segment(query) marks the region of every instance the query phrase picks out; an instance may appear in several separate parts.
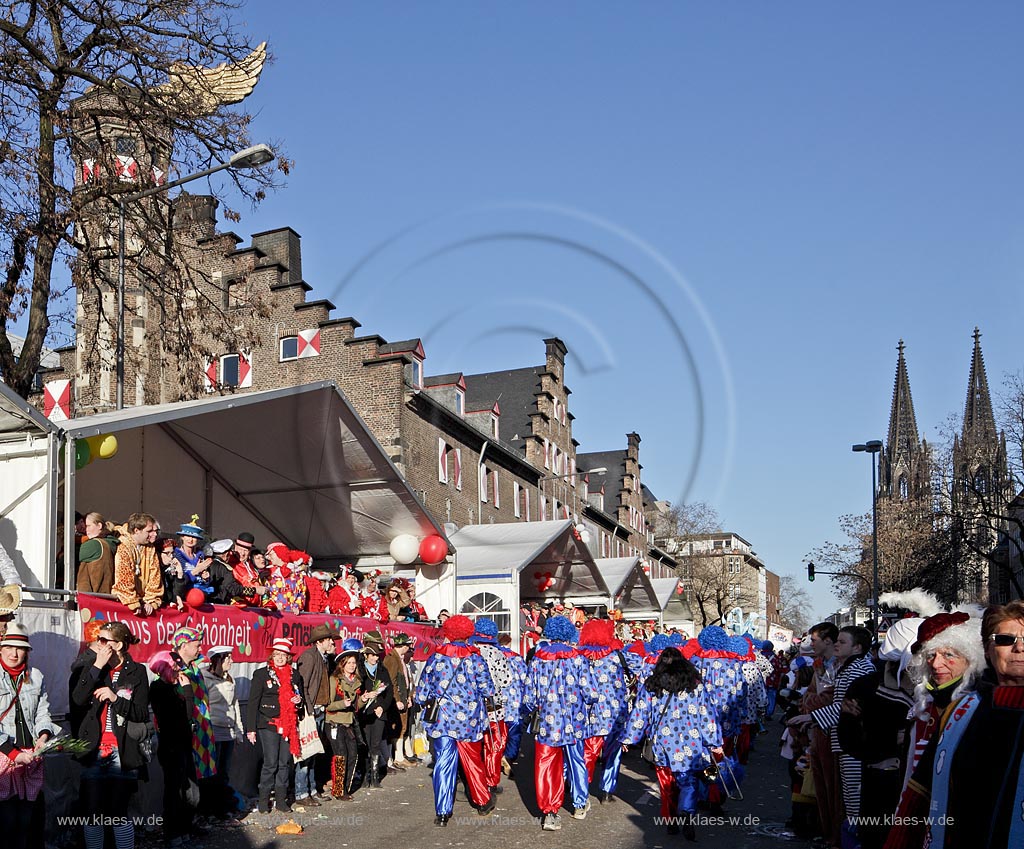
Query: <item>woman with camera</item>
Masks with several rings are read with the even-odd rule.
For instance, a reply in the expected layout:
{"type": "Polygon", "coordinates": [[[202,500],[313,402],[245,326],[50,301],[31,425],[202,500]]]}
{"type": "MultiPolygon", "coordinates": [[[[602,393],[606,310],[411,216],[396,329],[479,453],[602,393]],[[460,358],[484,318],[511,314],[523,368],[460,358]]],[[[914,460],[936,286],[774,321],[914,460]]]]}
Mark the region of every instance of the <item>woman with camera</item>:
{"type": "MultiPolygon", "coordinates": [[[[72,678],[71,702],[82,711],[75,715],[81,719],[72,735],[89,743],[91,748],[79,757],[84,767],[81,779],[80,801],[84,811],[118,819],[112,828],[116,849],[131,849],[134,845],[134,825],[127,815],[130,799],[137,789],[139,776],[145,778],[149,752],[150,731],[148,702],[149,682],[145,667],[133,660],[129,653],[129,646],[139,642],[123,622],[107,622],[100,630],[92,650],[95,660],[72,678]]],[[[104,825],[86,824],[84,828],[86,849],[102,849],[104,842],[104,825]]]]}

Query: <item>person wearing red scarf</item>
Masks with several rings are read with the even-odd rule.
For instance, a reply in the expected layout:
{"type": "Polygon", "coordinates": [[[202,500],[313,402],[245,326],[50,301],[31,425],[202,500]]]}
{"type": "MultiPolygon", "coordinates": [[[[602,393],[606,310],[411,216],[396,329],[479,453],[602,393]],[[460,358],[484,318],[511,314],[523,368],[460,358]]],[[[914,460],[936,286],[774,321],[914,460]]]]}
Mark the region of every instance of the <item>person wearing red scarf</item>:
{"type": "Polygon", "coordinates": [[[28,634],[16,623],[10,623],[0,643],[0,758],[0,824],[6,845],[22,849],[41,834],[43,816],[43,763],[34,750],[60,731],[50,718],[48,702],[41,672],[27,663],[30,646],[28,634]]]}
{"type": "Polygon", "coordinates": [[[291,768],[300,753],[298,723],[304,710],[303,681],[292,664],[293,648],[289,639],[278,639],[273,642],[268,666],[255,670],[252,678],[247,710],[248,741],[254,745],[258,734],[262,746],[264,758],[258,791],[258,808],[261,813],[270,813],[270,790],[274,790],[276,810],[290,814],[291,808],[288,802],[288,790],[291,768]]]}

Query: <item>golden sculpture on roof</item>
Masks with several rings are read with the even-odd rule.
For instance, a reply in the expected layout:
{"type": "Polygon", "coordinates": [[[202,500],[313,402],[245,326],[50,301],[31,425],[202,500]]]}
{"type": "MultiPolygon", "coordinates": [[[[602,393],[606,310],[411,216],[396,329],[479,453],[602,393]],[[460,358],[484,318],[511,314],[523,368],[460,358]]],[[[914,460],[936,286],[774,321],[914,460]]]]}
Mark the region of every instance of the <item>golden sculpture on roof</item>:
{"type": "Polygon", "coordinates": [[[208,68],[177,62],[169,65],[169,82],[151,89],[151,93],[175,111],[191,113],[196,116],[213,113],[219,106],[238,103],[251,94],[259,80],[267,56],[266,41],[259,44],[248,56],[237,62],[225,62],[213,68],[208,68]]]}

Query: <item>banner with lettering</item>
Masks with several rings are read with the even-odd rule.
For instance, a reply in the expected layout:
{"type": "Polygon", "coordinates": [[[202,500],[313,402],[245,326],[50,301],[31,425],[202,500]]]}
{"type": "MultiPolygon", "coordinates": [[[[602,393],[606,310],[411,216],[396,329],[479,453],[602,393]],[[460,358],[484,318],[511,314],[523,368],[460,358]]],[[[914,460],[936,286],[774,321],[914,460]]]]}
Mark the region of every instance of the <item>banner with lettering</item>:
{"type": "Polygon", "coordinates": [[[305,650],[310,632],[324,622],[341,634],[342,639],[353,637],[361,639],[367,631],[380,631],[389,647],[394,633],[405,632],[415,639],[414,660],[426,660],[440,642],[440,629],[434,626],[403,622],[382,624],[368,617],[345,617],[313,613],[289,614],[230,605],[205,605],[180,611],[173,607],[161,608],[149,617],[137,617],[116,600],[78,593],[78,603],[83,629],[89,621],[122,621],[141,642],[131,647],[132,659],[144,663],[157,652],[169,648],[171,638],[176,629],[184,625],[202,626],[205,636],[203,649],[220,645],[236,647],[235,660],[240,663],[259,664],[268,659],[272,642],[279,638],[290,638],[297,651],[305,650]]]}

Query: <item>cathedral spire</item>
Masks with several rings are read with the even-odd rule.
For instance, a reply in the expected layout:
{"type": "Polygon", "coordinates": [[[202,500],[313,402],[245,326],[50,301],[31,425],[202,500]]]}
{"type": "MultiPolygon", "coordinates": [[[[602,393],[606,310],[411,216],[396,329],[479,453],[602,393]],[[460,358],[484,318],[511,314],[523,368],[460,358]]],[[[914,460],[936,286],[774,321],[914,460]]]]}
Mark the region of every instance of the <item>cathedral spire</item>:
{"type": "Polygon", "coordinates": [[[887,441],[883,461],[881,485],[882,492],[892,498],[909,498],[921,496],[926,479],[923,463],[925,451],[920,439],[913,404],[904,352],[906,346],[901,338],[898,345],[898,357],[894,385],[887,441]]]}
{"type": "Polygon", "coordinates": [[[994,445],[998,439],[991,400],[980,342],[981,333],[976,326],[973,333],[974,345],[965,405],[961,441],[966,443],[994,445]]]}

